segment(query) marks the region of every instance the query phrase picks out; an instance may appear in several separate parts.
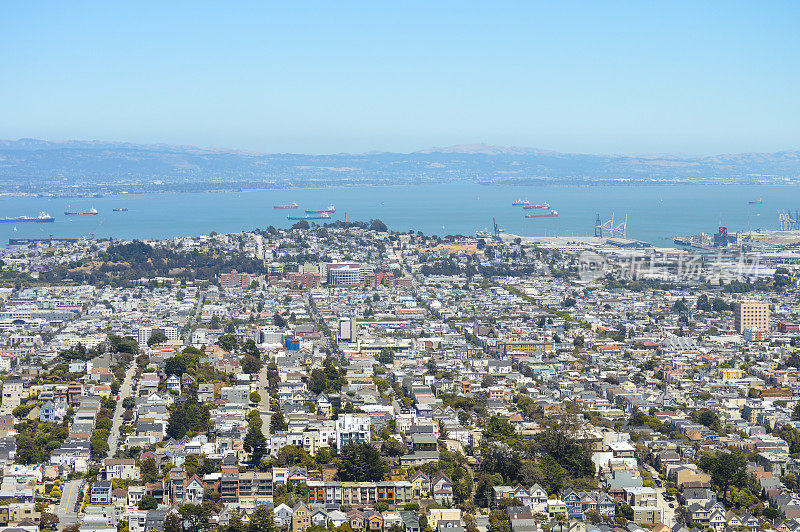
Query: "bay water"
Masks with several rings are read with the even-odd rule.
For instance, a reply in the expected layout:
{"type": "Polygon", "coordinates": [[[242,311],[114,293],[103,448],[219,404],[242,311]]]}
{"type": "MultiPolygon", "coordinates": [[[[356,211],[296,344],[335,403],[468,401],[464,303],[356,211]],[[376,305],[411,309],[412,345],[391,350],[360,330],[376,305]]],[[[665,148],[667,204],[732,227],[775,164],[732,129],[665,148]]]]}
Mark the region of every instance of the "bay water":
{"type": "MultiPolygon", "coordinates": [[[[94,198],[0,197],[0,217],[35,216],[42,210],[57,218],[54,223],[18,223],[0,224],[0,242],[6,244],[9,238],[78,237],[111,237],[123,239],[145,239],[243,231],[271,226],[288,227],[295,223],[286,216],[303,216],[305,209],[320,210],[334,204],[336,211],[331,220],[366,221],[380,218],[391,230],[404,231],[411,230],[440,235],[455,234],[474,235],[477,230],[487,229],[491,232],[493,217],[506,233],[528,236],[592,236],[597,214],[605,222],[614,215],[615,222],[622,222],[627,214],[627,236],[661,246],[673,245],[669,237],[700,232],[715,232],[719,226],[727,226],[730,231],[778,228],[778,210],[800,210],[800,188],[787,186],[665,185],[569,186],[500,186],[469,183],[434,185],[263,190],[203,193],[128,194],[94,198]],[[532,204],[549,203],[559,217],[527,219],[524,214],[548,211],[526,211],[511,204],[518,199],[528,200],[532,204]],[[98,216],[65,217],[64,211],[84,211],[92,208],[99,210],[98,216]],[[295,210],[275,210],[273,205],[299,203],[295,210]],[[113,208],[128,208],[127,212],[114,212],[113,208]],[[759,199],[764,202],[754,205],[748,203],[759,199]]],[[[320,225],[328,220],[315,220],[320,225]]]]}

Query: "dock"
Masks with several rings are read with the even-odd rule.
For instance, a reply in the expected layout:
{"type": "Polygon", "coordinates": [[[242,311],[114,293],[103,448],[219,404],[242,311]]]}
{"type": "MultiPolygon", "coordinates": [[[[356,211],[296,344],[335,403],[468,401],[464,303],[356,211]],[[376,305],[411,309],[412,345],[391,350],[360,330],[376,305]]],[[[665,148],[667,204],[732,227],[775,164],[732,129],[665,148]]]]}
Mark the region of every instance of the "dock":
{"type": "Polygon", "coordinates": [[[9,239],[8,244],[9,246],[22,245],[26,245],[44,243],[52,244],[55,243],[73,243],[78,241],[80,239],[74,238],[56,238],[50,237],[48,238],[15,238],[9,239]]]}

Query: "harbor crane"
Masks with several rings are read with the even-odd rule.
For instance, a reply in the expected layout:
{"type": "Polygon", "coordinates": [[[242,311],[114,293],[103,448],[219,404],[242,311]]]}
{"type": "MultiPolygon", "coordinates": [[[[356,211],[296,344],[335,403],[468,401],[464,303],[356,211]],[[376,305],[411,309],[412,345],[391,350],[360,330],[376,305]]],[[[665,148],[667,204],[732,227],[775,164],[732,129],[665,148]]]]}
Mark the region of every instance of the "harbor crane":
{"type": "Polygon", "coordinates": [[[793,229],[800,228],[800,223],[797,216],[793,218],[790,211],[777,210],[778,215],[780,231],[788,231],[793,229]]]}
{"type": "Polygon", "coordinates": [[[494,217],[493,218],[493,227],[492,238],[496,241],[501,241],[501,238],[500,233],[503,231],[499,227],[494,217]]]}
{"type": "Polygon", "coordinates": [[[615,222],[615,216],[612,211],[612,218],[602,224],[598,213],[595,224],[595,236],[607,236],[612,238],[617,237],[626,238],[627,230],[627,213],[625,216],[623,221],[618,223],[615,222]]]}

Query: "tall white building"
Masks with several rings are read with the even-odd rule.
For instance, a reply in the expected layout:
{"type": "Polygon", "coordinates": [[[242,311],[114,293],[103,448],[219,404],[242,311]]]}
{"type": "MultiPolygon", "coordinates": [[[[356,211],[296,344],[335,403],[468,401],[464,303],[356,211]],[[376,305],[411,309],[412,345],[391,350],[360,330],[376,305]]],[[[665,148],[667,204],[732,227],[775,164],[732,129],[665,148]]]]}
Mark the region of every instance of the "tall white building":
{"type": "Polygon", "coordinates": [[[339,319],[339,331],[338,331],[340,340],[354,342],[357,340],[358,330],[356,319],[352,317],[344,317],[339,319]]]}
{"type": "Polygon", "coordinates": [[[363,273],[360,264],[352,263],[331,263],[326,265],[327,271],[327,281],[329,285],[358,285],[362,283],[363,279],[363,273]]]}
{"type": "Polygon", "coordinates": [[[283,344],[284,333],[276,327],[266,327],[260,329],[257,331],[255,340],[259,345],[270,344],[283,344]]]}
{"type": "Polygon", "coordinates": [[[163,332],[168,340],[173,341],[179,340],[180,334],[178,327],[174,326],[166,326],[156,327],[142,326],[134,330],[135,336],[139,345],[145,345],[154,332],[163,332]]]}
{"type": "Polygon", "coordinates": [[[336,441],[337,449],[340,449],[349,443],[360,443],[365,442],[369,443],[371,441],[370,424],[370,416],[363,414],[340,414],[336,422],[336,441]]]}

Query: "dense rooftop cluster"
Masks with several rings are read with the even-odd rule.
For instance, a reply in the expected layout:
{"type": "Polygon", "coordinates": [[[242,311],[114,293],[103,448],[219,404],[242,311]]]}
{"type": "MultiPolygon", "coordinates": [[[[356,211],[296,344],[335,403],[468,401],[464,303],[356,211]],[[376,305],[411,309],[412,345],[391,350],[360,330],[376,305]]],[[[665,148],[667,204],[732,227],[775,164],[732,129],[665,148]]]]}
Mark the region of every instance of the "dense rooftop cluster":
{"type": "Polygon", "coordinates": [[[143,242],[84,240],[7,248],[0,252],[0,375],[3,381],[0,414],[0,526],[26,530],[53,528],[91,532],[270,531],[523,532],[640,530],[800,530],[800,419],[797,342],[800,311],[792,249],[743,274],[724,259],[686,271],[695,256],[676,249],[639,248],[635,243],[609,240],[588,244],[392,233],[375,219],[369,223],[334,224],[143,242]]]}

